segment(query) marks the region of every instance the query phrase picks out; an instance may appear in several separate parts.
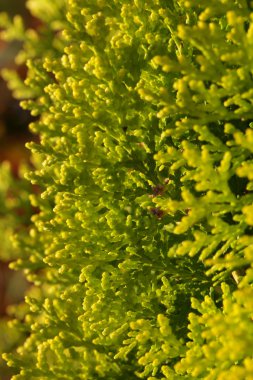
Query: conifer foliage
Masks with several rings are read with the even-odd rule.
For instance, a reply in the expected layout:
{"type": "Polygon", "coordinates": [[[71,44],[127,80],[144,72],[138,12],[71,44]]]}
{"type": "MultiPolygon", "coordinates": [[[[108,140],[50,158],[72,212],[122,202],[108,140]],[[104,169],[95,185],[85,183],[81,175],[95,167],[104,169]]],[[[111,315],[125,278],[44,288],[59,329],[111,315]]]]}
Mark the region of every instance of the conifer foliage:
{"type": "Polygon", "coordinates": [[[17,63],[27,62],[28,72],[25,84],[5,69],[4,74],[15,94],[37,119],[30,127],[40,138],[40,143],[28,144],[34,156],[35,169],[26,175],[29,180],[40,188],[40,194],[30,196],[31,204],[41,210],[33,216],[29,234],[18,237],[19,258],[12,266],[24,270],[28,279],[35,284],[34,296],[26,296],[29,311],[20,324],[27,336],[25,343],[15,352],[4,356],[9,365],[15,368],[14,380],[40,379],[95,380],[168,379],[253,380],[253,288],[253,159],[253,14],[250,1],[241,0],[131,0],[28,0],[27,4],[33,15],[43,21],[38,31],[26,30],[17,16],[13,22],[2,16],[0,24],[8,26],[2,34],[4,38],[24,40],[23,49],[17,57],[17,63]]]}

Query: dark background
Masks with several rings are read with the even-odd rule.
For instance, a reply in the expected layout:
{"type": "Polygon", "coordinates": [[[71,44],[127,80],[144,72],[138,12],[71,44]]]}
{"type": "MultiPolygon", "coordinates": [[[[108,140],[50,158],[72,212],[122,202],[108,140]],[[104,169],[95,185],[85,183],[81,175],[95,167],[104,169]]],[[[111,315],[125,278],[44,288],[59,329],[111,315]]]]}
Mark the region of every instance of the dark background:
{"type": "MultiPolygon", "coordinates": [[[[25,143],[33,138],[28,130],[28,125],[31,120],[29,113],[21,109],[18,101],[13,98],[0,74],[0,162],[9,161],[13,175],[17,178],[20,164],[29,161],[29,153],[25,147],[25,143]]],[[[10,379],[12,373],[1,359],[1,351],[9,350],[14,343],[18,341],[17,336],[10,335],[5,323],[8,319],[8,309],[14,304],[22,302],[24,292],[27,287],[26,282],[21,273],[11,271],[8,266],[9,262],[5,259],[0,257],[0,379],[5,380],[10,379]]],[[[6,43],[0,39],[0,71],[4,68],[8,68],[17,70],[20,76],[24,79],[26,74],[26,67],[16,67],[14,60],[16,53],[21,47],[18,42],[6,43]]],[[[24,0],[0,0],[0,12],[7,12],[11,17],[17,14],[23,15],[27,27],[33,27],[34,21],[26,9],[24,0]]]]}

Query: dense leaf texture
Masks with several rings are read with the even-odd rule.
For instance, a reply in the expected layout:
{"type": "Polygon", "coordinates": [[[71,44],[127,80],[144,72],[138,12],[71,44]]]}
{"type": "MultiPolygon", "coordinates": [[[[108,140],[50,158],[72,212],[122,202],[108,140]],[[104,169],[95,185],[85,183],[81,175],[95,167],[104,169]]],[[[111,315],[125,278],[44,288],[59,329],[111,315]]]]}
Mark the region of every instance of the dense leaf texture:
{"type": "Polygon", "coordinates": [[[28,61],[28,75],[23,89],[5,72],[18,96],[28,98],[22,104],[40,118],[30,128],[40,135],[40,144],[29,144],[38,165],[28,176],[32,183],[39,185],[42,194],[31,197],[32,204],[41,210],[34,217],[29,236],[20,241],[20,258],[15,266],[25,269],[28,277],[38,288],[36,296],[26,298],[31,310],[25,320],[28,338],[18,352],[7,356],[9,365],[18,367],[14,380],[29,379],[150,379],[252,379],[253,311],[253,235],[253,128],[253,20],[249,2],[242,0],[175,1],[77,0],[60,1],[30,0],[28,4],[33,14],[45,22],[38,33],[20,30],[19,37],[25,41],[24,49],[17,59],[28,61]]]}

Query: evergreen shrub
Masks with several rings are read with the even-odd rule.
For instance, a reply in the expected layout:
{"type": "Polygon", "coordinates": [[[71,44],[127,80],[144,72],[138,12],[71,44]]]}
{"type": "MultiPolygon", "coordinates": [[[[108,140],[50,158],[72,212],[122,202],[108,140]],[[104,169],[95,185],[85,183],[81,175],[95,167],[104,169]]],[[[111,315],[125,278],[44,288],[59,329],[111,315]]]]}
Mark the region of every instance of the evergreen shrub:
{"type": "Polygon", "coordinates": [[[251,2],[244,0],[82,0],[28,0],[27,5],[34,16],[42,21],[38,31],[26,30],[18,16],[12,21],[2,14],[1,24],[6,26],[2,38],[23,40],[23,48],[17,58],[18,65],[26,62],[28,70],[25,82],[5,69],[3,73],[15,95],[22,100],[21,104],[38,118],[29,128],[41,138],[39,143],[29,143],[36,167],[25,176],[40,188],[39,194],[30,194],[30,201],[39,211],[32,216],[32,223],[27,234],[20,233],[16,240],[20,257],[11,267],[25,271],[28,280],[34,284],[33,294],[25,297],[29,308],[24,320],[11,322],[24,330],[27,338],[17,351],[4,355],[9,365],[15,368],[14,380],[29,379],[121,380],[141,379],[156,380],[160,379],[253,380],[253,374],[253,173],[253,15],[251,2]]]}

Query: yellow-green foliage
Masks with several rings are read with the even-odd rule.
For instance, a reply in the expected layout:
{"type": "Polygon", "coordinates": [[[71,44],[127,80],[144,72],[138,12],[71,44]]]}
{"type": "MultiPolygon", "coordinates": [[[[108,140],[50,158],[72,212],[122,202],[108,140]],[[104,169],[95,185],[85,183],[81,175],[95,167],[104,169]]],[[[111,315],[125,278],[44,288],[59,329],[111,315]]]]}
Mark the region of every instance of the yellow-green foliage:
{"type": "MultiPolygon", "coordinates": [[[[27,230],[32,212],[28,197],[31,190],[30,184],[21,179],[14,179],[11,173],[10,165],[5,162],[0,165],[0,235],[1,239],[0,252],[1,271],[0,271],[1,293],[5,290],[6,294],[1,294],[1,299],[4,303],[5,300],[12,301],[19,299],[25,287],[24,281],[21,273],[17,273],[9,279],[6,273],[7,263],[12,260],[18,259],[19,255],[19,250],[15,248],[14,240],[15,234],[19,233],[19,239],[21,239],[21,234],[27,230]],[[18,284],[18,289],[15,288],[18,284]]],[[[2,358],[2,353],[11,351],[24,340],[23,333],[15,327],[15,321],[11,326],[7,326],[7,317],[0,315],[0,378],[8,375],[9,371],[5,363],[2,358]]],[[[27,311],[25,305],[21,305],[13,309],[8,307],[9,314],[20,316],[21,319],[27,311]]],[[[22,175],[23,168],[21,168],[20,175],[22,175]]],[[[2,312],[5,305],[1,305],[2,312]]]]}
{"type": "MultiPolygon", "coordinates": [[[[85,0],[32,0],[27,2],[33,14],[44,22],[38,32],[28,31],[24,34],[19,22],[20,34],[11,33],[13,26],[2,17],[2,23],[9,24],[10,35],[24,40],[24,48],[18,57],[18,62],[27,61],[28,74],[23,91],[23,106],[40,118],[30,128],[40,136],[40,144],[30,143],[29,147],[37,157],[38,166],[26,177],[33,183],[39,185],[41,194],[31,197],[32,204],[41,210],[33,216],[29,236],[20,241],[20,257],[13,267],[24,269],[27,276],[41,291],[34,297],[26,297],[30,310],[25,319],[28,336],[24,345],[11,354],[5,355],[6,361],[18,371],[13,380],[82,379],[192,379],[253,379],[253,300],[252,288],[253,272],[253,123],[253,14],[250,1],[241,0],[152,0],[85,0]]],[[[11,86],[22,99],[22,89],[15,84],[10,73],[5,71],[11,86]]]]}
{"type": "MultiPolygon", "coordinates": [[[[13,236],[19,231],[21,232],[27,228],[30,223],[30,219],[32,212],[31,206],[29,200],[29,193],[31,190],[31,186],[23,178],[15,179],[12,174],[10,166],[8,162],[5,162],[0,164],[0,234],[1,238],[0,253],[0,261],[7,262],[18,258],[18,251],[13,246],[13,236]]],[[[21,165],[20,170],[20,177],[22,177],[23,168],[21,165]]]]}

